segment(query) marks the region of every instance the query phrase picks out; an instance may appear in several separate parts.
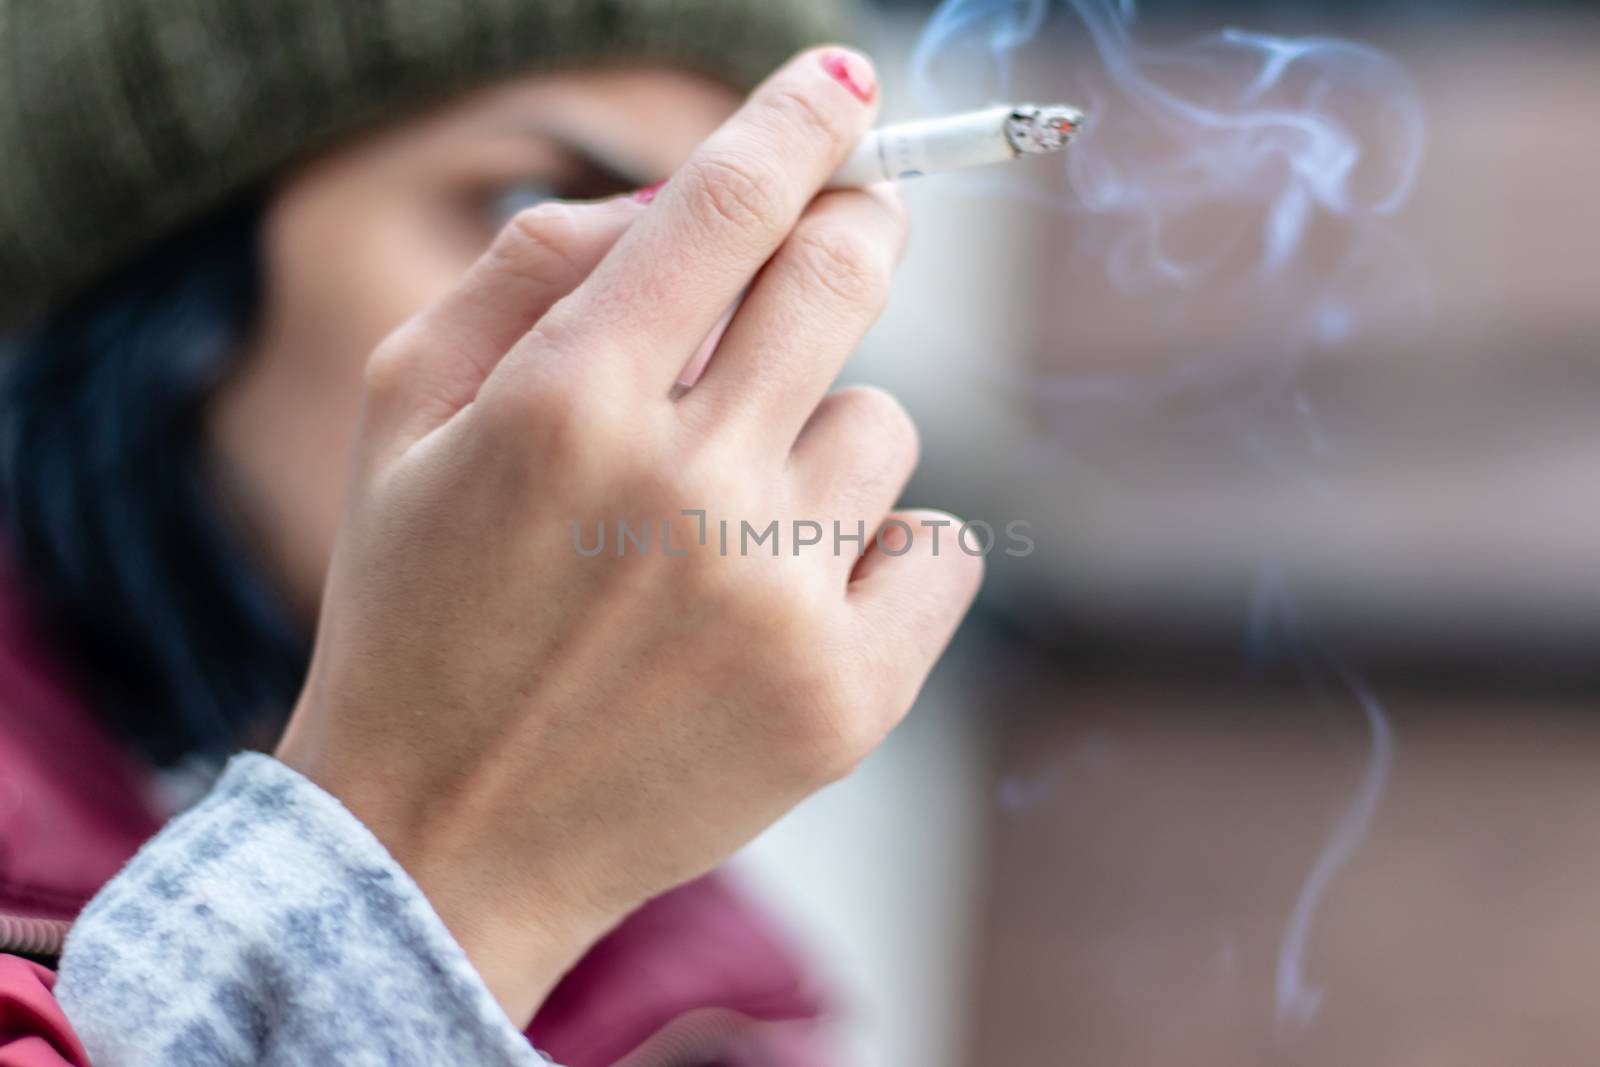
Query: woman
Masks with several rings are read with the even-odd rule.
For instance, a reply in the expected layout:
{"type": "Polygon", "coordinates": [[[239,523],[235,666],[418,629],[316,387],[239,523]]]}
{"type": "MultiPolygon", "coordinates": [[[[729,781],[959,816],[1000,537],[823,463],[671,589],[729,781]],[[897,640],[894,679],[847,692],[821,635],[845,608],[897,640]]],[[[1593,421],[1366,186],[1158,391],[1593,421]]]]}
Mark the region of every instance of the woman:
{"type": "MultiPolygon", "coordinates": [[[[61,1003],[94,1063],[530,1062],[516,1026],[568,1067],[630,1062],[814,1062],[815,997],[761,921],[709,870],[798,799],[855,763],[903,713],[976,587],[977,562],[911,537],[918,515],[884,526],[916,453],[904,412],[879,393],[825,389],[880,307],[904,222],[887,192],[815,193],[874,117],[876,86],[866,59],[835,47],[792,58],[732,117],[739,87],[824,30],[809,2],[558,3],[201,5],[107,0],[5,11],[0,36],[16,59],[0,125],[0,274],[15,331],[0,423],[9,554],[0,743],[9,796],[3,887],[19,951],[48,954],[48,920],[82,914],[62,959],[61,1003]],[[833,523],[847,550],[806,556],[716,551],[715,523],[768,521],[833,523]],[[652,521],[659,551],[575,552],[590,530],[652,521]],[[102,890],[119,866],[242,747],[278,753],[244,758],[102,890]]],[[[49,973],[10,960],[14,1002],[35,1013],[49,973]]],[[[81,1062],[77,1039],[53,1015],[56,1055],[81,1062]]]]}

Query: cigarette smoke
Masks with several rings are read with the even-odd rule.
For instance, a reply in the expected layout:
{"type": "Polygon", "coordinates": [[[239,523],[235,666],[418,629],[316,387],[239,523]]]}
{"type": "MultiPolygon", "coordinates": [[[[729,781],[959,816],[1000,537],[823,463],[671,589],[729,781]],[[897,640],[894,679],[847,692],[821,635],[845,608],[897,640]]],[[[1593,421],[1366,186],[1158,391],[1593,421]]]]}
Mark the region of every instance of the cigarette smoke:
{"type": "MultiPolygon", "coordinates": [[[[1203,303],[1239,308],[1237,345],[1230,351],[1194,349],[1162,375],[1081,374],[1028,383],[1034,397],[1082,413],[1087,408],[1125,412],[1226,380],[1227,408],[1215,422],[1228,428],[1245,454],[1275,477],[1318,481],[1312,463],[1327,447],[1294,371],[1308,352],[1344,345],[1406,294],[1391,274],[1404,257],[1384,227],[1410,194],[1422,155],[1425,125],[1419,94],[1405,70],[1379,50],[1329,37],[1288,39],[1230,29],[1176,46],[1151,47],[1135,36],[1135,0],[944,0],[927,25],[912,58],[912,86],[930,112],[1019,98],[1075,103],[1089,114],[1085,132],[1064,155],[1069,196],[1045,206],[1073,216],[1073,243],[1120,291],[1174,310],[1176,319],[1203,303]],[[1297,451],[1280,431],[1286,417],[1296,430],[1297,451]],[[1063,53],[1028,47],[1044,39],[1063,53]],[[1305,254],[1314,232],[1318,254],[1305,254]]],[[[1304,975],[1317,907],[1332,880],[1360,846],[1378,807],[1393,758],[1391,730],[1378,700],[1337,654],[1318,645],[1295,613],[1293,598],[1269,561],[1263,561],[1250,644],[1258,654],[1268,633],[1298,643],[1297,656],[1309,671],[1338,683],[1363,713],[1371,746],[1362,780],[1315,863],[1290,914],[1277,961],[1274,1001],[1280,1034],[1304,1028],[1314,1019],[1321,996],[1304,975]]],[[[980,194],[1022,179],[988,174],[971,180],[980,194]]],[[[1038,195],[1013,183],[1006,195],[1038,195]]],[[[1013,783],[1010,804],[1029,794],[1013,783]]]]}
{"type": "Polygon", "coordinates": [[[1106,264],[1116,281],[1130,289],[1190,285],[1209,272],[1237,269],[1238,261],[1213,249],[1188,249],[1177,235],[1187,217],[1206,207],[1253,209],[1259,218],[1237,238],[1255,237],[1258,281],[1290,267],[1310,224],[1319,213],[1361,222],[1393,214],[1407,199],[1422,155],[1423,117],[1417,90],[1401,67],[1376,49],[1336,38],[1285,39],[1231,29],[1175,47],[1146,48],[1134,37],[1134,0],[947,0],[936,10],[914,53],[912,78],[919,97],[942,109],[1013,96],[1015,65],[1025,46],[1045,30],[1054,8],[1071,11],[1099,65],[1082,65],[1076,52],[1056,89],[1088,110],[1088,133],[1065,157],[1077,203],[1063,207],[1117,220],[1117,235],[1106,264]]]}
{"type": "MultiPolygon", "coordinates": [[[[1294,389],[1293,371],[1304,354],[1349,343],[1368,324],[1405,312],[1418,281],[1409,276],[1406,255],[1383,225],[1407,200],[1422,156],[1424,125],[1419,93],[1404,69],[1377,49],[1330,37],[1287,39],[1231,29],[1173,46],[1149,47],[1136,37],[1134,0],[945,0],[932,16],[912,56],[911,87],[929,112],[1023,97],[1074,102],[1088,111],[1087,131],[1064,156],[1070,194],[1046,207],[1073,216],[1072,241],[1084,260],[1128,295],[1157,300],[1168,322],[1229,308],[1239,322],[1238,343],[1216,352],[1199,343],[1160,375],[1077,374],[1029,383],[1034,393],[1076,413],[1157,405],[1175,394],[1215,393],[1226,383],[1226,406],[1278,404],[1294,389]],[[1315,256],[1303,254],[1312,233],[1320,238],[1315,256]]],[[[972,191],[1038,197],[1015,172],[967,179],[972,191]]],[[[1314,455],[1322,446],[1310,405],[1297,395],[1296,420],[1305,450],[1314,455]]],[[[1283,464],[1283,442],[1267,464],[1283,464]]]]}

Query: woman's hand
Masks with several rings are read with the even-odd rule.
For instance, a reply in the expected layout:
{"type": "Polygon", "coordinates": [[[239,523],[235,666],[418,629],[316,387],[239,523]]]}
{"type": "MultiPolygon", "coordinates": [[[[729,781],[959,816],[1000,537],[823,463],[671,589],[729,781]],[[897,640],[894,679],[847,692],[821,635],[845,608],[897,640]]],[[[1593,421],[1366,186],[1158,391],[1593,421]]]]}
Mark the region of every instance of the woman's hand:
{"type": "Polygon", "coordinates": [[[871,389],[826,393],[844,360],[881,311],[904,234],[902,211],[889,191],[815,193],[874,118],[869,66],[835,50],[802,55],[771,78],[671,181],[654,202],[537,208],[519,217],[453,293],[375,352],[347,507],[326,590],[311,676],[278,755],[345,802],[413,874],[514,1019],[524,1020],[586,946],[642,901],[709,870],[808,793],[851,770],[902,717],[977,589],[982,564],[917,523],[872,543],[916,461],[915,432],[896,401],[871,389]],[[749,287],[700,382],[685,394],[673,386],[703,340],[749,287]],[[636,532],[649,520],[649,550],[618,542],[619,520],[636,532]],[[780,543],[752,541],[777,519],[780,543]]]}

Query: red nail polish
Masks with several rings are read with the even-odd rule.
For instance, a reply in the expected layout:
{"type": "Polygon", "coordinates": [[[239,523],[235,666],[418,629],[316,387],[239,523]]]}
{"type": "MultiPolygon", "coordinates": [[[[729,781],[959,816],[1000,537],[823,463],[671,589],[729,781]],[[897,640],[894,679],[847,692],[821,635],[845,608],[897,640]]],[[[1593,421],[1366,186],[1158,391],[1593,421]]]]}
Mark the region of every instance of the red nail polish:
{"type": "Polygon", "coordinates": [[[666,179],[657,182],[636,191],[632,194],[634,199],[643,204],[650,204],[656,197],[666,183],[666,179]]]}
{"type": "Polygon", "coordinates": [[[872,67],[869,62],[857,54],[841,50],[825,52],[821,58],[822,67],[837,81],[864,103],[871,103],[876,91],[876,78],[872,67]]]}

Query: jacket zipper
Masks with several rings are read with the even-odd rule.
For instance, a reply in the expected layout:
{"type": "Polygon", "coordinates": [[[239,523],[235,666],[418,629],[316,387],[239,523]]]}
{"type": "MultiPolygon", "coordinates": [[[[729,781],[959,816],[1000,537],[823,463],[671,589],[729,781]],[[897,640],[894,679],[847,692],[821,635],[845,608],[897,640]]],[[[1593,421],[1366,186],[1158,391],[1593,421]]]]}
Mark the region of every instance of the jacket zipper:
{"type": "Polygon", "coordinates": [[[0,912],[0,953],[39,957],[58,957],[61,953],[72,922],[67,920],[0,912]]]}
{"type": "Polygon", "coordinates": [[[732,1009],[720,1008],[706,1008],[689,1011],[675,1018],[630,1052],[614,1063],[612,1067],[704,1067],[708,1064],[722,1062],[721,1057],[738,1048],[757,1032],[813,1024],[812,1020],[762,1021],[732,1009]]]}

